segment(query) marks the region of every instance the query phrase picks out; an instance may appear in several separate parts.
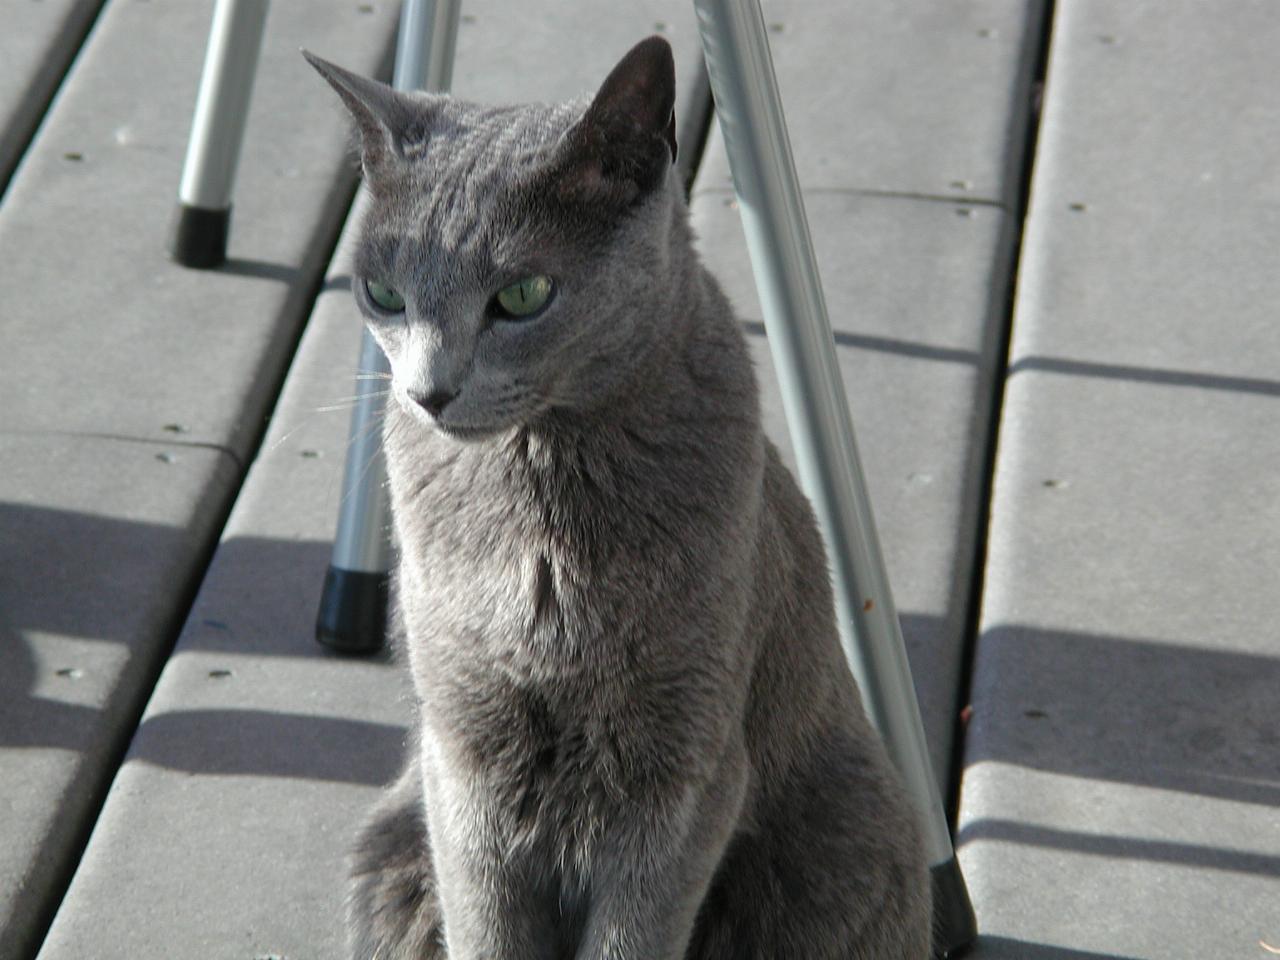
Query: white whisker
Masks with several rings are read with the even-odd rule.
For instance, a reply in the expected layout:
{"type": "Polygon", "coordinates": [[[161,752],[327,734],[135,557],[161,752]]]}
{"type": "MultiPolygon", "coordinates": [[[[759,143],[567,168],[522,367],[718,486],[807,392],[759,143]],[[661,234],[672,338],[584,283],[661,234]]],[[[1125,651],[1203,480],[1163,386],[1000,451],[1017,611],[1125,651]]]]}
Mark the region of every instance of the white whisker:
{"type": "MultiPolygon", "coordinates": [[[[375,430],[379,431],[378,452],[384,452],[385,444],[385,436],[383,432],[385,408],[375,412],[359,432],[348,437],[347,441],[344,447],[344,462],[351,454],[351,448],[355,445],[362,442],[375,430]]],[[[364,480],[375,458],[372,454],[364,465],[357,482],[339,502],[344,503],[364,480]]],[[[341,474],[335,472],[330,480],[330,490],[341,474]]]]}
{"type": "Polygon", "coordinates": [[[349,397],[337,398],[326,405],[313,408],[313,412],[331,412],[336,410],[349,409],[364,400],[372,398],[384,398],[390,394],[391,389],[355,395],[349,397]]]}

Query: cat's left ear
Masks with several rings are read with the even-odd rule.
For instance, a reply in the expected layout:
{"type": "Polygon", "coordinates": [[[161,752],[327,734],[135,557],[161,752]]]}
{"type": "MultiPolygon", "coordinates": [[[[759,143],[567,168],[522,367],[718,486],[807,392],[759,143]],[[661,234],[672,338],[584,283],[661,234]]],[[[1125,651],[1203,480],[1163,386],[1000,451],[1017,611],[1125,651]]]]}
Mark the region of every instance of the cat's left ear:
{"type": "Polygon", "coordinates": [[[628,203],[662,183],[677,154],[674,111],[675,93],[674,59],[670,45],[663,37],[652,36],[634,46],[610,72],[580,122],[570,132],[567,144],[570,156],[566,186],[596,199],[610,198],[628,203]]]}
{"type": "Polygon", "coordinates": [[[362,142],[362,163],[366,176],[375,188],[379,178],[384,177],[404,158],[407,149],[425,140],[431,118],[428,104],[421,98],[415,98],[397,91],[385,84],[362,77],[303,50],[302,54],[339,95],[358,126],[362,142]]]}

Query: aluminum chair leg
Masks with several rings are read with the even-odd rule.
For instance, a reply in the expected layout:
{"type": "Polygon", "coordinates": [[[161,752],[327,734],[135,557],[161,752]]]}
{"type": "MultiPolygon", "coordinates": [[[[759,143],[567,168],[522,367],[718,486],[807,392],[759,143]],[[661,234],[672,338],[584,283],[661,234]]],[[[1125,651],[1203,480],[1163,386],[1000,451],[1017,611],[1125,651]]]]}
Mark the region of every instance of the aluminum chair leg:
{"type": "Polygon", "coordinates": [[[218,0],[214,13],[179,191],[179,203],[171,244],[172,259],[186,267],[213,268],[225,262],[233,183],[240,152],[268,7],[268,0],[218,0]]]}
{"type": "MultiPolygon", "coordinates": [[[[390,563],[390,513],[380,435],[386,385],[379,379],[361,379],[356,382],[360,399],[352,411],[341,501],[333,553],[324,583],[316,628],[317,639],[326,646],[347,653],[372,653],[384,645],[390,563]]],[[[401,12],[393,85],[398,90],[448,91],[451,81],[461,0],[406,0],[401,12]]],[[[358,373],[365,374],[390,373],[381,349],[366,330],[362,336],[358,373]]]]}
{"type": "Polygon", "coordinates": [[[759,0],[695,0],[704,50],[772,352],[782,388],[784,407],[798,461],[801,484],[813,503],[822,528],[833,575],[841,640],[867,709],[918,805],[935,886],[935,954],[942,957],[970,943],[976,936],[975,921],[931,768],[915,691],[866,490],[783,115],[759,0]]]}

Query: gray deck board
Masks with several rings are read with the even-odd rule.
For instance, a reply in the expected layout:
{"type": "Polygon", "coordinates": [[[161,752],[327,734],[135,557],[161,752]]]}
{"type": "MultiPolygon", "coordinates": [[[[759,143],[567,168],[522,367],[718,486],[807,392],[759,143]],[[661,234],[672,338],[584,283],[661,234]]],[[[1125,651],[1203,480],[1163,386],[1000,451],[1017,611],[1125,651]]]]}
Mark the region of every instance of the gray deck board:
{"type": "Polygon", "coordinates": [[[69,65],[80,48],[83,37],[104,0],[48,0],[38,3],[27,2],[7,4],[4,9],[4,30],[0,32],[0,197],[27,147],[69,65]]]}
{"type": "Polygon", "coordinates": [[[311,637],[339,498],[347,409],[318,411],[350,393],[348,358],[355,355],[360,329],[346,292],[326,293],[307,330],[263,454],[251,469],[175,651],[165,668],[40,958],[159,958],[173,955],[177,943],[185,956],[233,960],[262,956],[335,957],[343,955],[344,862],[356,826],[397,768],[409,713],[401,672],[383,660],[346,659],[324,654],[311,637]]]}
{"type": "Polygon", "coordinates": [[[6,784],[0,846],[0,958],[15,960],[33,955],[196,588],[297,335],[309,293],[322,272],[353,183],[344,120],[336,111],[302,119],[291,106],[294,87],[314,82],[296,47],[327,44],[370,71],[385,57],[395,11],[361,12],[354,3],[275,3],[242,168],[228,269],[207,273],[182,270],[166,260],[165,243],[212,3],[158,5],[116,1],[107,4],[0,205],[0,339],[0,445],[4,449],[0,494],[5,530],[0,542],[0,617],[6,637],[0,722],[0,781],[6,784]]]}
{"type": "Polygon", "coordinates": [[[170,441],[169,424],[180,425],[187,442],[217,445],[245,461],[301,325],[304,301],[323,268],[353,184],[346,120],[336,108],[308,115],[296,109],[297,92],[311,77],[297,50],[304,45],[325,47],[370,70],[381,60],[394,24],[394,11],[330,0],[273,4],[248,124],[233,210],[229,265],[217,271],[187,271],[168,262],[166,246],[210,19],[210,2],[150,5],[114,0],[106,8],[6,196],[0,219],[0,288],[6,307],[0,323],[6,346],[4,367],[24,374],[0,378],[0,430],[107,435],[170,441]]]}
{"type": "Polygon", "coordinates": [[[1280,947],[1280,760],[1275,692],[1280,686],[1275,571],[1280,568],[1280,465],[1274,440],[1280,354],[1272,309],[1280,290],[1272,253],[1280,245],[1279,116],[1271,96],[1280,23],[1264,2],[1215,7],[1193,2],[1118,5],[1092,0],[1059,0],[1024,250],[995,484],[990,547],[961,805],[961,857],[988,940],[979,957],[1189,958],[1267,955],[1260,942],[1280,947]]]}
{"type": "Polygon", "coordinates": [[[622,9],[615,5],[579,0],[558,4],[548,0],[464,0],[460,25],[452,91],[461,98],[487,103],[554,102],[594,94],[611,69],[633,44],[658,32],[672,44],[676,62],[678,112],[684,109],[684,96],[691,77],[700,69],[701,50],[692,3],[681,0],[632,0],[622,9]],[[512,35],[511,24],[519,22],[519,33],[512,35]]]}
{"type": "Polygon", "coordinates": [[[0,657],[0,871],[0,958],[29,957],[106,789],[151,683],[159,647],[182,623],[174,600],[192,592],[201,572],[196,560],[217,532],[218,508],[228,504],[238,471],[229,455],[212,449],[89,438],[0,436],[0,586],[0,657]]]}
{"type": "MultiPolygon", "coordinates": [[[[1020,188],[1033,63],[1040,47],[1046,4],[1040,0],[984,0],[962,3],[905,2],[765,0],[763,8],[799,177],[805,188],[847,189],[997,203],[1012,210],[1020,188]]],[[[710,145],[705,186],[730,186],[722,140],[710,145]]]]}

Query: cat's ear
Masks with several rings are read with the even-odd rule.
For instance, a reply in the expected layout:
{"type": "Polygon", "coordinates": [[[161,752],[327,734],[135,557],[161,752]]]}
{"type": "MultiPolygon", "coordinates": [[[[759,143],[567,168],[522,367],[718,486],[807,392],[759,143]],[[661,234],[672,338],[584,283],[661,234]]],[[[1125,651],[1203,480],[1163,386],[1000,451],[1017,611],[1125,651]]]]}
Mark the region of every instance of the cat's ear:
{"type": "Polygon", "coordinates": [[[404,157],[408,148],[419,144],[426,139],[429,118],[426,103],[397,91],[383,83],[362,77],[303,50],[302,55],[338,93],[357,125],[362,140],[362,163],[367,178],[373,183],[386,174],[404,157]]]}
{"type": "Polygon", "coordinates": [[[675,93],[674,59],[669,43],[662,37],[652,36],[635,45],[610,72],[581,120],[570,133],[568,147],[571,156],[566,187],[592,195],[629,202],[662,183],[677,154],[674,111],[675,93]]]}

